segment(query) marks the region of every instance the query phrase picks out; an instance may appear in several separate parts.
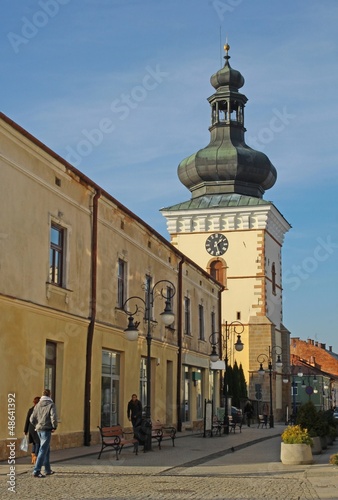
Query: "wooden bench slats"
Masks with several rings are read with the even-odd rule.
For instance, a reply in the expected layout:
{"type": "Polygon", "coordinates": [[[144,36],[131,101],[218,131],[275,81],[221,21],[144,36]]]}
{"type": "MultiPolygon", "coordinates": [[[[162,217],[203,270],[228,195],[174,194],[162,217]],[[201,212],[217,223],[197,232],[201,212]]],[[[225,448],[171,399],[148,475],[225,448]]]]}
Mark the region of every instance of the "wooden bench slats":
{"type": "Polygon", "coordinates": [[[100,459],[103,450],[107,447],[112,447],[116,454],[116,460],[118,460],[118,457],[122,450],[125,445],[133,445],[133,450],[137,456],[138,452],[138,440],[134,438],[129,439],[125,438],[125,434],[121,426],[116,425],[109,427],[102,427],[98,426],[100,431],[101,439],[101,449],[99,453],[98,459],[100,459]]]}
{"type": "Polygon", "coordinates": [[[170,438],[172,441],[172,445],[175,446],[176,431],[176,427],[170,426],[165,425],[158,421],[154,422],[152,422],[152,439],[153,439],[157,440],[159,449],[161,449],[161,444],[164,438],[170,438]]]}

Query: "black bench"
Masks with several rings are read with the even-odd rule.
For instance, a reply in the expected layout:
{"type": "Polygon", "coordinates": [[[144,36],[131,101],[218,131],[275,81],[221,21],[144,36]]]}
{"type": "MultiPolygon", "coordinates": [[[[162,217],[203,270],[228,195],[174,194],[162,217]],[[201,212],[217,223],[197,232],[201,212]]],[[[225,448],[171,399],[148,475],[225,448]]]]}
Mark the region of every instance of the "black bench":
{"type": "Polygon", "coordinates": [[[120,425],[115,425],[108,427],[102,427],[98,426],[100,431],[101,439],[101,449],[99,453],[98,459],[100,459],[102,452],[105,448],[109,447],[113,448],[116,454],[116,460],[118,460],[118,457],[122,450],[125,445],[133,445],[133,450],[136,455],[138,454],[138,440],[134,438],[126,438],[124,431],[120,425]]]}
{"type": "Polygon", "coordinates": [[[159,449],[161,449],[161,444],[164,439],[171,439],[172,441],[172,445],[175,446],[176,430],[176,428],[172,426],[167,426],[163,424],[159,421],[154,421],[156,422],[152,422],[152,439],[157,441],[159,449]]]}
{"type": "Polygon", "coordinates": [[[220,437],[223,426],[223,422],[216,417],[218,416],[214,416],[213,418],[212,425],[212,435],[217,435],[217,433],[220,437]]]}
{"type": "Polygon", "coordinates": [[[243,419],[241,418],[234,418],[230,416],[229,419],[229,432],[231,432],[235,433],[237,428],[241,432],[243,421],[243,419]]]}

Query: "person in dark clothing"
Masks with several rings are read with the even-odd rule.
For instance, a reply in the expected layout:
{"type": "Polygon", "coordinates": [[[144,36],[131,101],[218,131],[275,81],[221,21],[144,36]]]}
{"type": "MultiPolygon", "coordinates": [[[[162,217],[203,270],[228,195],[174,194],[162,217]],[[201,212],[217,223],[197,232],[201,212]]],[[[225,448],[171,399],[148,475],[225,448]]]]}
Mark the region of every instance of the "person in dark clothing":
{"type": "Polygon", "coordinates": [[[24,434],[27,435],[28,433],[28,444],[32,443],[31,463],[35,465],[40,445],[40,440],[38,435],[34,427],[30,422],[30,417],[32,414],[35,406],[39,401],[41,397],[35,397],[33,401],[33,406],[28,410],[24,427],[24,434]]]}
{"type": "Polygon", "coordinates": [[[246,418],[248,427],[250,427],[252,416],[253,418],[253,408],[252,404],[250,400],[248,400],[245,405],[244,407],[244,411],[246,418]]]}
{"type": "Polygon", "coordinates": [[[131,421],[132,425],[134,429],[140,426],[142,421],[142,403],[137,399],[137,395],[133,394],[131,399],[128,404],[127,409],[127,414],[129,421],[131,421]]]}
{"type": "Polygon", "coordinates": [[[269,409],[269,405],[266,403],[264,403],[263,406],[263,419],[265,427],[267,427],[268,419],[269,409]]]}

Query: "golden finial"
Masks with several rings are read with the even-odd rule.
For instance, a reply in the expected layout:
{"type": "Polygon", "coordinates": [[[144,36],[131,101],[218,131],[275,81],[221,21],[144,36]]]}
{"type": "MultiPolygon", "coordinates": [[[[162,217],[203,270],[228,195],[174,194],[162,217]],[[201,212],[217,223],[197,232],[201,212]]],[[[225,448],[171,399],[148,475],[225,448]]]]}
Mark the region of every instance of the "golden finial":
{"type": "Polygon", "coordinates": [[[228,38],[226,35],[226,41],[224,47],[225,52],[226,50],[226,54],[228,57],[228,52],[230,49],[230,45],[228,43],[228,38]]]}

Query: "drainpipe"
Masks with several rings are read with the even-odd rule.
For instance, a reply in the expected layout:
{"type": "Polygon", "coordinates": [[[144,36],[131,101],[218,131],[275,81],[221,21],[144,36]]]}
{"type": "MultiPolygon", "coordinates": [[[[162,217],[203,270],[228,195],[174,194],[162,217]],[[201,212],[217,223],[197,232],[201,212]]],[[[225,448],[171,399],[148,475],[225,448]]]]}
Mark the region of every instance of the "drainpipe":
{"type": "MultiPolygon", "coordinates": [[[[220,355],[222,360],[223,358],[223,344],[222,325],[223,321],[222,316],[222,293],[225,289],[224,285],[222,287],[218,292],[218,327],[219,337],[220,355]]],[[[220,370],[219,391],[219,397],[220,403],[221,403],[223,395],[221,385],[222,387],[221,379],[222,381],[222,373],[220,370]]],[[[227,401],[226,403],[225,401],[225,409],[226,407],[227,401]]],[[[226,334],[227,336],[227,331],[226,334]]]]}
{"type": "Polygon", "coordinates": [[[178,272],[178,297],[177,301],[178,305],[178,318],[177,325],[178,323],[177,334],[178,355],[177,360],[177,396],[176,400],[177,410],[177,428],[178,432],[182,431],[181,404],[181,395],[182,373],[182,312],[183,296],[182,298],[183,290],[183,274],[182,270],[185,259],[183,256],[182,259],[179,263],[178,272]]]}
{"type": "Polygon", "coordinates": [[[93,199],[92,228],[91,271],[91,305],[90,322],[88,326],[86,356],[85,390],[84,411],[84,446],[90,446],[91,436],[90,430],[91,414],[91,382],[92,360],[92,348],[95,325],[96,317],[97,282],[97,257],[98,235],[98,201],[101,195],[101,190],[98,190],[93,199]]]}

